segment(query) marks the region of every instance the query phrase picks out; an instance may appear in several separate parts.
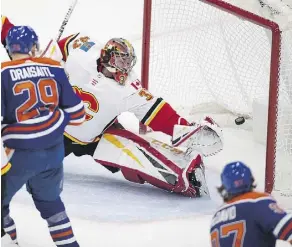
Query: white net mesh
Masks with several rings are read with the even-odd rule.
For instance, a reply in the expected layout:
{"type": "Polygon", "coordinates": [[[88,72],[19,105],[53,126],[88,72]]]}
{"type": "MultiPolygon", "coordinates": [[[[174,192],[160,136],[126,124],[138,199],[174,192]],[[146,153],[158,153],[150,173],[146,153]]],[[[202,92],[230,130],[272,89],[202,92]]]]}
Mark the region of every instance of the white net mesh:
{"type": "Polygon", "coordinates": [[[292,196],[292,25],[291,29],[283,30],[282,33],[281,52],[280,61],[280,66],[279,70],[280,80],[278,96],[277,133],[276,144],[276,155],[275,159],[276,163],[275,190],[284,196],[292,196]]]}
{"type": "Polygon", "coordinates": [[[182,105],[192,106],[204,103],[215,102],[225,109],[237,114],[251,116],[252,110],[252,99],[268,94],[270,55],[270,43],[265,29],[252,23],[239,18],[198,1],[184,0],[153,0],[154,7],[152,14],[151,64],[156,64],[151,68],[149,83],[152,91],[163,92],[166,99],[171,102],[175,102],[179,99],[182,105]]]}
{"type": "MultiPolygon", "coordinates": [[[[238,115],[253,118],[253,102],[258,98],[268,100],[270,80],[272,37],[272,32],[268,29],[249,21],[209,5],[197,0],[152,0],[152,14],[150,56],[149,87],[152,92],[156,92],[163,96],[166,100],[173,104],[178,103],[186,107],[196,108],[203,105],[216,105],[216,108],[238,115]]],[[[284,23],[282,35],[280,65],[279,71],[280,75],[278,98],[277,131],[275,160],[276,164],[276,184],[275,189],[289,194],[292,190],[292,48],[292,26],[287,25],[290,21],[283,14],[280,21],[284,23]],[[278,187],[277,180],[283,180],[284,175],[286,180],[278,187]]],[[[262,4],[263,10],[270,14],[271,9],[266,9],[268,5],[262,4]]],[[[233,2],[238,0],[228,0],[233,2]]],[[[272,93],[277,95],[277,91],[272,93]]]]}

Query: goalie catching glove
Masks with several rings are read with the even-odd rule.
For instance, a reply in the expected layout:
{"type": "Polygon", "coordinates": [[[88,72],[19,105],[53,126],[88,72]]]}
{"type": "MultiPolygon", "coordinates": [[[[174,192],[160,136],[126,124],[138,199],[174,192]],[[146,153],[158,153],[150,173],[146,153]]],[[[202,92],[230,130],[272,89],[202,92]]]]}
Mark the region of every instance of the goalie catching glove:
{"type": "Polygon", "coordinates": [[[205,156],[211,156],[216,154],[223,149],[223,135],[222,130],[219,126],[211,117],[206,117],[198,123],[194,123],[189,126],[177,125],[174,126],[172,141],[172,145],[175,147],[184,147],[198,150],[205,156]]]}

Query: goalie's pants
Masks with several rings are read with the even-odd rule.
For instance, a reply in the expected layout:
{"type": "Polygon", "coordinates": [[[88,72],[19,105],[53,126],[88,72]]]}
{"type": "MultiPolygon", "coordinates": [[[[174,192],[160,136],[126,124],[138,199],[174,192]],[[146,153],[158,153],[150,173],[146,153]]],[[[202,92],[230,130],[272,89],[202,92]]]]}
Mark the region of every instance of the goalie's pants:
{"type": "Polygon", "coordinates": [[[25,183],[29,194],[30,192],[36,207],[41,214],[42,218],[46,219],[56,214],[65,210],[64,205],[60,198],[60,194],[62,190],[63,180],[63,170],[64,148],[63,142],[61,137],[59,144],[50,148],[43,150],[24,150],[16,149],[11,159],[12,166],[9,172],[2,178],[6,188],[2,203],[3,208],[2,215],[4,219],[4,226],[5,224],[5,217],[9,215],[9,205],[13,197],[16,193],[25,183]]]}
{"type": "Polygon", "coordinates": [[[90,144],[84,145],[83,145],[76,143],[70,139],[65,136],[64,137],[65,155],[65,157],[72,153],[76,156],[79,157],[84,155],[88,155],[93,156],[93,155],[98,144],[98,142],[88,143],[90,144]]]}
{"type": "MultiPolygon", "coordinates": [[[[76,156],[79,157],[84,155],[88,155],[93,156],[94,153],[98,145],[99,141],[98,141],[84,145],[79,144],[73,141],[64,135],[65,156],[66,157],[72,153],[76,156]]],[[[114,120],[110,122],[107,126],[107,130],[109,128],[124,129],[124,127],[118,122],[114,120]]],[[[101,138],[102,137],[102,133],[99,137],[101,138]]]]}

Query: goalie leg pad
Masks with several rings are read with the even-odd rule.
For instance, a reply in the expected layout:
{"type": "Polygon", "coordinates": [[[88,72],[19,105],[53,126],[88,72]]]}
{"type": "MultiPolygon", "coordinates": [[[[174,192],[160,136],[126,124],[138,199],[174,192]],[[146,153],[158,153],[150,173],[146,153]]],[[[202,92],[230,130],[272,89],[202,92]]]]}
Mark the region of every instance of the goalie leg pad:
{"type": "Polygon", "coordinates": [[[129,131],[120,129],[108,129],[101,139],[93,157],[97,162],[103,165],[119,168],[127,180],[138,183],[142,183],[147,182],[159,188],[191,197],[197,197],[203,195],[200,191],[201,184],[206,184],[200,176],[199,180],[202,183],[195,186],[193,176],[196,176],[196,168],[199,169],[202,162],[201,156],[196,151],[190,155],[157,140],[143,136],[143,138],[129,131]]]}

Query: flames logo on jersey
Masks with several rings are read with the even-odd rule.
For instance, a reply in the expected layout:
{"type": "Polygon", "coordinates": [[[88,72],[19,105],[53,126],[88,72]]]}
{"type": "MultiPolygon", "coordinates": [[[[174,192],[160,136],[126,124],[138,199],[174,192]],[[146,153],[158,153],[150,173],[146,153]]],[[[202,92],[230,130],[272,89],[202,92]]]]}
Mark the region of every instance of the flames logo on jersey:
{"type": "Polygon", "coordinates": [[[86,121],[88,121],[92,119],[93,117],[92,115],[88,113],[88,110],[92,112],[97,113],[99,110],[99,103],[95,96],[91,93],[83,90],[83,89],[76,86],[73,86],[73,88],[74,92],[78,95],[83,102],[83,103],[87,105],[86,110],[85,122],[86,121]]]}

